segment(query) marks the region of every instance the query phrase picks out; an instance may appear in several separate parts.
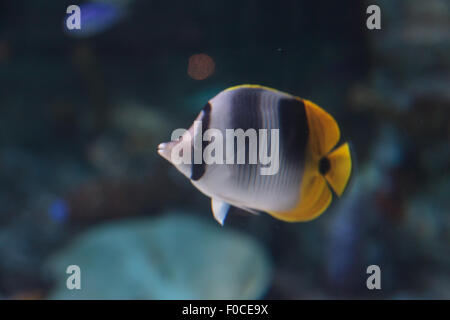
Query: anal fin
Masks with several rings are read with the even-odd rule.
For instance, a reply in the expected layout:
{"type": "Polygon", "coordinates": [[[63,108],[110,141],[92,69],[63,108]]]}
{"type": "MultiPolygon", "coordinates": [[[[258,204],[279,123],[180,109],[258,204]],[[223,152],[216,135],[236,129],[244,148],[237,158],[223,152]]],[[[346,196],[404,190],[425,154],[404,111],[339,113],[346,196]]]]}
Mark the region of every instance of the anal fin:
{"type": "Polygon", "coordinates": [[[313,161],[309,160],[306,164],[301,186],[299,200],[296,206],[289,210],[281,212],[267,212],[276,218],[289,222],[309,221],[315,219],[327,209],[332,200],[332,193],[324,177],[320,175],[313,161]]]}

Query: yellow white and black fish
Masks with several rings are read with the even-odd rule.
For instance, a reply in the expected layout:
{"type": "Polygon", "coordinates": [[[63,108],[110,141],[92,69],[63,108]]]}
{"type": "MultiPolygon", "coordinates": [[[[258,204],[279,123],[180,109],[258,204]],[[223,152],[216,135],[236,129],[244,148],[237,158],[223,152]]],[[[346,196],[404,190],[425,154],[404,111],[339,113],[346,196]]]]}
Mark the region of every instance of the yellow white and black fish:
{"type": "MultiPolygon", "coordinates": [[[[340,129],[332,116],[314,103],[267,87],[256,85],[240,85],[222,91],[208,102],[196,119],[201,122],[202,133],[210,128],[216,128],[225,134],[226,129],[241,129],[245,131],[250,128],[271,130],[278,129],[278,145],[279,167],[275,174],[263,175],[260,169],[265,166],[260,163],[204,163],[175,163],[172,158],[172,151],[176,148],[180,150],[190,150],[194,153],[194,139],[187,139],[185,135],[196,136],[193,124],[179,140],[160,144],[157,152],[176,166],[178,170],[188,177],[200,191],[211,198],[214,217],[222,225],[230,205],[238,207],[253,213],[263,211],[278,219],[290,222],[307,221],[315,218],[325,211],[332,201],[333,191],[337,196],[341,196],[347,185],[351,173],[352,163],[348,142],[336,147],[340,139],[340,129]]],[[[200,149],[205,150],[212,139],[201,139],[200,149]]],[[[245,150],[249,152],[248,145],[245,150]]]]}

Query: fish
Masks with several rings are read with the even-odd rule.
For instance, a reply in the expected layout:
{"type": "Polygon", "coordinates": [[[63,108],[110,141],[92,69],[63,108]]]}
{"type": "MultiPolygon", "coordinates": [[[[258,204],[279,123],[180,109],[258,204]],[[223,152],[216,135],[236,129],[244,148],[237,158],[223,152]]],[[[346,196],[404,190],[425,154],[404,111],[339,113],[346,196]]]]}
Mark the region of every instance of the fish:
{"type": "Polygon", "coordinates": [[[336,120],[326,111],[311,101],[261,85],[244,84],[225,89],[207,102],[189,129],[173,132],[172,141],[158,144],[158,153],[186,176],[199,191],[211,198],[211,206],[214,217],[222,226],[231,205],[254,214],[266,213],[279,220],[287,222],[306,222],[319,217],[332,203],[333,195],[342,196],[350,178],[352,169],[352,159],[349,143],[346,142],[337,147],[341,133],[336,120]],[[238,140],[236,132],[247,133],[244,137],[244,146],[234,143],[238,140]],[[260,134],[258,139],[253,139],[250,130],[260,134]],[[273,164],[262,160],[270,155],[273,164]],[[203,154],[203,158],[200,162],[194,156],[203,154]],[[219,141],[221,137],[225,137],[225,144],[219,141]],[[261,157],[255,162],[255,154],[261,157]],[[267,170],[269,165],[273,166],[272,170],[267,170]]]}

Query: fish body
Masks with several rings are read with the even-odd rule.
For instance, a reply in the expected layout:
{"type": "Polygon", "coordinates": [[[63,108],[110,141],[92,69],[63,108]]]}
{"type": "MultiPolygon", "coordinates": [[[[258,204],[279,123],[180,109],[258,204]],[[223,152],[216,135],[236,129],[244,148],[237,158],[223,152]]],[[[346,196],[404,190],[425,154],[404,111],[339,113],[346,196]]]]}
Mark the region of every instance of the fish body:
{"type": "Polygon", "coordinates": [[[212,199],[212,210],[217,221],[223,224],[230,205],[238,207],[253,213],[266,212],[276,218],[288,222],[307,221],[318,217],[331,204],[333,192],[339,196],[343,193],[350,176],[352,164],[348,142],[335,149],[340,137],[340,130],[332,116],[314,103],[274,89],[257,85],[240,85],[222,91],[207,103],[190,129],[184,132],[180,139],[159,145],[158,153],[171,162],[203,193],[212,199]],[[194,161],[182,163],[174,160],[175,156],[180,154],[180,150],[184,151],[185,159],[193,159],[196,152],[204,155],[209,153],[216,161],[194,161]],[[236,136],[228,135],[229,131],[249,133],[245,138],[247,143],[243,145],[236,142],[236,136]],[[220,137],[225,137],[225,143],[219,143],[220,137]],[[256,139],[252,132],[260,133],[256,139]],[[211,129],[216,130],[211,134],[207,134],[211,129]],[[210,149],[213,144],[215,148],[213,153],[210,149]]]}

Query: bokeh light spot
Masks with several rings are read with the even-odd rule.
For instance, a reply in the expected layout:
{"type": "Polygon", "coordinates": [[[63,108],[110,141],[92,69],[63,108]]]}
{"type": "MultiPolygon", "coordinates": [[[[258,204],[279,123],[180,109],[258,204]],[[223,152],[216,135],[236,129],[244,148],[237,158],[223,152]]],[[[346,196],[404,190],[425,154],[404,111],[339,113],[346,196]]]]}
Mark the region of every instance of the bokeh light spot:
{"type": "Polygon", "coordinates": [[[65,221],[68,217],[70,209],[69,208],[66,202],[62,199],[58,199],[51,203],[51,204],[48,210],[48,212],[51,218],[56,221],[61,222],[65,221]]]}
{"type": "Polygon", "coordinates": [[[189,59],[187,72],[190,77],[196,80],[203,80],[207,78],[213,74],[215,69],[215,63],[213,59],[209,56],[205,54],[201,53],[192,55],[189,59]]]}

